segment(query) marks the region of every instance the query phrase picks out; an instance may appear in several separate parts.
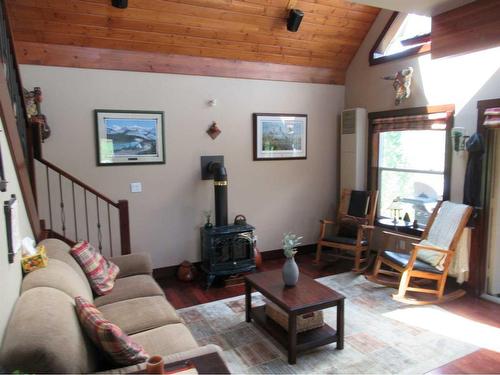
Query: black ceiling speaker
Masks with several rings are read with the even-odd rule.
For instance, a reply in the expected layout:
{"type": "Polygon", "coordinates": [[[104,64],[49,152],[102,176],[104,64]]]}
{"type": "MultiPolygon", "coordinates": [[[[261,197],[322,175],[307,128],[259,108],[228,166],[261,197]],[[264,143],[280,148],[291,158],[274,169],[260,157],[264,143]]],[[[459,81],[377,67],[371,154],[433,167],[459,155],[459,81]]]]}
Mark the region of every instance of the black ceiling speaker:
{"type": "Polygon", "coordinates": [[[301,22],[304,16],[304,14],[301,10],[297,9],[291,9],[287,20],[287,30],[293,32],[297,32],[299,28],[301,22]]]}
{"type": "Polygon", "coordinates": [[[128,0],[112,0],[112,5],[115,7],[124,9],[128,7],[128,0]]]}

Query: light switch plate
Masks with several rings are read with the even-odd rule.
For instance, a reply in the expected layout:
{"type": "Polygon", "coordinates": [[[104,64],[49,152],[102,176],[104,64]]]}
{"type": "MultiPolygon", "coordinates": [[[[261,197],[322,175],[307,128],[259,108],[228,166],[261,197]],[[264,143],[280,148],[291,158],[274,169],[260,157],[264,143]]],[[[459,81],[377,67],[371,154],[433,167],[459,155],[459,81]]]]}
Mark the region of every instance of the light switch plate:
{"type": "Polygon", "coordinates": [[[130,183],[130,191],[133,193],[137,193],[142,192],[142,183],[140,182],[132,182],[134,183],[130,183]]]}

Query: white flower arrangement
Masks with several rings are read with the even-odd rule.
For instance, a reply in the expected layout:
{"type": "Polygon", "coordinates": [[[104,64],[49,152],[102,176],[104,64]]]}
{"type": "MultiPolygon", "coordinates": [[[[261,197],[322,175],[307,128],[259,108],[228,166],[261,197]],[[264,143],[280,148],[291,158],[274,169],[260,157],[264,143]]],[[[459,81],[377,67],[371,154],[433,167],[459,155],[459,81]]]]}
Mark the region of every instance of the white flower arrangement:
{"type": "Polygon", "coordinates": [[[300,245],[300,241],[303,237],[304,236],[299,236],[290,232],[289,233],[285,233],[283,236],[282,243],[284,254],[287,258],[292,258],[297,252],[297,251],[296,247],[300,245]]]}

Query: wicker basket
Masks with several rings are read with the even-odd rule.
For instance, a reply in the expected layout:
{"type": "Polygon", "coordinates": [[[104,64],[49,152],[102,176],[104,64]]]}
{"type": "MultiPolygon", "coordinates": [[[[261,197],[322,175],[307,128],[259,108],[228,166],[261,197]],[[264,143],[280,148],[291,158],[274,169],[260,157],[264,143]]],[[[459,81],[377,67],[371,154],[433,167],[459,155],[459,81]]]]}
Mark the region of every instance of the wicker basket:
{"type": "MultiPolygon", "coordinates": [[[[313,312],[300,315],[297,316],[297,331],[298,333],[310,330],[324,326],[323,314],[323,310],[313,312]]],[[[288,331],[288,315],[278,306],[272,302],[266,299],[265,311],[267,316],[273,320],[286,330],[288,331]]]]}

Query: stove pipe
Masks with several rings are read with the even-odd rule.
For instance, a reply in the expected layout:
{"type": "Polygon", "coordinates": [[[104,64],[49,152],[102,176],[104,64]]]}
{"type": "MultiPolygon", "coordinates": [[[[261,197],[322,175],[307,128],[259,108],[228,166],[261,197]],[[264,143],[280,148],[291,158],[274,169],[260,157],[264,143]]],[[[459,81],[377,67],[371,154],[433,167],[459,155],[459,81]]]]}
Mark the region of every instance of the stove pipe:
{"type": "Polygon", "coordinates": [[[223,164],[216,162],[212,162],[208,164],[208,170],[213,173],[214,179],[215,205],[215,223],[216,227],[222,226],[226,226],[228,223],[227,200],[227,187],[228,183],[226,170],[223,164]]]}

